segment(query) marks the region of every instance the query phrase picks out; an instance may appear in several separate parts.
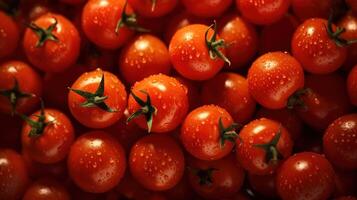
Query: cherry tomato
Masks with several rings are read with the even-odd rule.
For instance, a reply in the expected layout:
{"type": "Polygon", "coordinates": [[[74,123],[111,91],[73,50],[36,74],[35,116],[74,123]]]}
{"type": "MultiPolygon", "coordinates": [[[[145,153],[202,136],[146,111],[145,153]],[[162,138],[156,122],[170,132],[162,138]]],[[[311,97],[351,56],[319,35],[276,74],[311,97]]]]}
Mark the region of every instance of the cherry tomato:
{"type": "Polygon", "coordinates": [[[255,28],[249,22],[242,18],[237,15],[239,14],[228,14],[221,19],[219,33],[220,36],[225,42],[227,44],[226,51],[227,58],[231,61],[232,65],[231,67],[227,67],[227,69],[240,69],[244,67],[249,63],[257,51],[258,45],[258,39],[257,34],[255,28]]]}
{"type": "Polygon", "coordinates": [[[262,54],[275,51],[290,52],[291,46],[291,41],[294,33],[299,24],[298,20],[292,15],[287,14],[283,16],[280,20],[270,25],[266,26],[264,26],[261,32],[259,42],[259,52],[262,54]]]}
{"type": "Polygon", "coordinates": [[[32,111],[38,105],[39,101],[37,97],[41,97],[42,91],[42,82],[41,78],[36,71],[31,68],[30,66],[23,62],[14,60],[6,62],[0,65],[0,111],[4,113],[12,113],[16,112],[21,113],[27,113],[32,111]]]}
{"type": "Polygon", "coordinates": [[[245,176],[243,168],[236,162],[233,155],[231,155],[222,159],[213,161],[205,161],[192,158],[190,159],[188,164],[189,168],[189,181],[192,187],[198,194],[206,199],[219,199],[232,196],[239,191],[243,184],[244,176],[245,176]]]}
{"type": "Polygon", "coordinates": [[[336,26],[332,24],[329,26],[327,20],[318,18],[311,18],[302,23],[297,29],[294,34],[292,41],[292,51],[293,55],[301,64],[305,70],[311,73],[318,74],[327,74],[336,71],[345,62],[347,54],[347,49],[341,46],[345,44],[338,44],[339,34],[333,36],[333,32],[335,34],[336,26]]]}
{"type": "Polygon", "coordinates": [[[109,72],[98,69],[93,71],[82,74],[73,84],[68,95],[68,106],[73,116],[82,124],[87,127],[94,128],[103,128],[111,126],[121,118],[125,109],[127,98],[125,87],[115,75],[109,72]]]}
{"type": "Polygon", "coordinates": [[[48,13],[40,17],[33,22],[31,22],[24,35],[23,46],[25,52],[28,59],[34,66],[43,71],[48,72],[60,72],[71,66],[76,62],[79,55],[80,47],[80,39],[79,34],[76,28],[69,20],[62,16],[57,14],[48,13]]]}
{"type": "Polygon", "coordinates": [[[92,131],[94,132],[89,132],[79,137],[72,146],[68,158],[67,163],[70,176],[72,179],[82,190],[93,193],[102,193],[110,190],[116,186],[120,181],[124,174],[126,166],[125,154],[121,145],[111,136],[105,132],[99,131],[92,131]]]}
{"type": "Polygon", "coordinates": [[[234,143],[237,133],[234,131],[236,126],[233,122],[233,120],[229,113],[224,109],[220,107],[212,105],[205,105],[197,108],[188,114],[182,125],[180,137],[183,144],[185,148],[190,154],[199,159],[204,160],[217,160],[222,158],[230,153],[233,148],[234,143]]]}
{"type": "Polygon", "coordinates": [[[332,0],[323,0],[325,1],[317,0],[292,0],[291,3],[292,8],[295,15],[296,16],[301,20],[299,21],[303,21],[310,18],[323,18],[327,19],[334,5],[332,0]]]}
{"type": "Polygon", "coordinates": [[[272,174],[277,168],[281,162],[281,160],[285,159],[289,157],[292,151],[293,143],[291,139],[288,131],[279,123],[269,119],[263,118],[252,121],[243,127],[239,134],[239,136],[236,141],[236,156],[243,168],[252,174],[259,175],[265,175],[272,174]]]}
{"type": "Polygon", "coordinates": [[[0,28],[1,32],[0,37],[0,58],[10,55],[14,52],[18,44],[20,35],[19,34],[19,30],[14,20],[4,12],[0,11],[0,28]]]}
{"type": "Polygon", "coordinates": [[[169,47],[169,52],[173,66],[183,77],[194,80],[206,80],[211,78],[220,71],[224,64],[225,59],[223,45],[224,41],[222,40],[215,34],[216,30],[211,30],[211,28],[205,25],[197,24],[192,24],[194,25],[189,25],[182,28],[177,31],[172,38],[169,47]]]}
{"type": "Polygon", "coordinates": [[[250,93],[257,102],[263,106],[270,109],[280,109],[290,105],[290,97],[296,92],[304,86],[304,73],[302,68],[298,61],[293,57],[288,54],[280,52],[275,52],[271,53],[268,53],[261,56],[254,61],[248,72],[247,78],[249,90],[250,93]]]}
{"type": "Polygon", "coordinates": [[[128,110],[131,115],[130,120],[133,119],[141,128],[146,129],[150,132],[150,131],[159,133],[172,131],[179,126],[184,119],[188,110],[188,106],[187,88],[174,78],[161,74],[150,76],[137,83],[132,87],[131,94],[128,101],[128,110]]]}
{"type": "Polygon", "coordinates": [[[152,134],[141,139],[133,146],[131,150],[129,159],[130,171],[133,176],[141,185],[150,190],[159,191],[165,190],[169,189],[173,187],[179,182],[183,175],[185,163],[183,153],[180,147],[173,139],[166,135],[152,134]]]}
{"type": "Polygon", "coordinates": [[[257,0],[236,0],[236,4],[238,9],[242,15],[243,17],[247,19],[253,23],[261,25],[271,24],[277,21],[283,17],[287,12],[290,5],[290,0],[263,0],[265,1],[257,0]]]}
{"type": "Polygon", "coordinates": [[[317,200],[322,199],[328,199],[332,193],[334,188],[334,173],[333,169],[331,165],[324,157],[319,154],[314,153],[310,152],[303,152],[294,155],[287,159],[281,167],[277,175],[276,181],[278,193],[283,200],[311,199],[315,199],[317,200]]]}
{"type": "Polygon", "coordinates": [[[271,199],[277,198],[278,197],[276,189],[276,185],[275,180],[276,174],[266,175],[260,175],[248,174],[248,176],[249,184],[252,186],[253,190],[265,197],[271,199]]]}
{"type": "MultiPolygon", "coordinates": [[[[357,16],[351,12],[347,14],[338,22],[338,26],[344,28],[345,32],[340,36],[347,40],[352,40],[357,39],[357,16]]],[[[347,47],[347,58],[344,64],[343,69],[347,69],[346,71],[351,69],[356,63],[357,51],[357,44],[355,43],[356,44],[352,44],[347,47]]]]}
{"type": "Polygon", "coordinates": [[[132,8],[129,3],[125,8],[125,0],[89,0],[85,5],[83,9],[82,18],[82,28],[85,34],[90,41],[99,46],[106,49],[116,49],[120,47],[132,37],[134,33],[132,29],[123,24],[127,24],[126,20],[122,18],[123,13],[128,18],[136,20],[135,17],[132,16],[133,12],[132,8]],[[120,21],[124,23],[120,25],[120,21]]]}
{"type": "Polygon", "coordinates": [[[357,64],[349,73],[347,81],[347,89],[350,100],[353,105],[357,106],[357,64]]]}
{"type": "Polygon", "coordinates": [[[357,142],[356,144],[357,138],[357,114],[346,115],[341,117],[337,119],[327,128],[323,137],[324,152],[329,160],[335,165],[340,168],[345,169],[357,169],[357,142]]]}
{"type": "Polygon", "coordinates": [[[298,114],[305,123],[313,128],[318,131],[323,131],[331,123],[336,119],[341,116],[348,113],[351,109],[351,105],[349,101],[348,96],[346,89],[346,84],[342,77],[337,74],[331,74],[327,75],[310,75],[306,76],[305,81],[305,87],[310,89],[303,95],[301,97],[304,106],[297,107],[298,114]]]}
{"type": "Polygon", "coordinates": [[[22,146],[25,152],[34,160],[41,163],[49,164],[58,162],[65,159],[74,140],[74,129],[70,121],[66,115],[57,110],[51,109],[45,109],[41,108],[41,110],[36,112],[29,117],[25,117],[25,123],[22,130],[22,146]]]}
{"type": "Polygon", "coordinates": [[[191,13],[196,16],[204,18],[214,17],[218,17],[224,13],[224,11],[228,9],[232,2],[232,0],[218,0],[214,1],[208,0],[202,0],[198,2],[195,0],[182,0],[182,2],[186,9],[191,13]]]}
{"type": "Polygon", "coordinates": [[[163,16],[167,14],[173,10],[177,4],[177,0],[129,0],[130,4],[137,13],[145,17],[159,17],[163,16]]]}
{"type": "Polygon", "coordinates": [[[39,180],[38,180],[30,185],[27,189],[23,197],[23,200],[69,200],[70,196],[68,192],[65,187],[58,182],[53,179],[48,178],[44,178],[39,180]]]}
{"type": "Polygon", "coordinates": [[[125,81],[132,85],[136,82],[141,80],[151,75],[162,73],[165,74],[169,74],[171,67],[170,59],[169,54],[167,48],[163,42],[158,38],[151,35],[145,34],[139,36],[135,38],[130,42],[125,45],[121,52],[120,56],[118,60],[120,73],[123,77],[125,81]]]}
{"type": "Polygon", "coordinates": [[[22,195],[25,190],[28,183],[29,182],[28,175],[24,161],[22,157],[16,152],[12,150],[8,149],[0,149],[0,195],[1,199],[21,199],[22,195]]]}
{"type": "Polygon", "coordinates": [[[214,77],[203,84],[202,88],[201,97],[201,101],[205,104],[214,104],[220,106],[228,111],[231,115],[235,122],[243,124],[249,121],[253,115],[255,110],[256,104],[249,92],[247,80],[242,76],[238,74],[232,73],[220,73],[214,77]]]}

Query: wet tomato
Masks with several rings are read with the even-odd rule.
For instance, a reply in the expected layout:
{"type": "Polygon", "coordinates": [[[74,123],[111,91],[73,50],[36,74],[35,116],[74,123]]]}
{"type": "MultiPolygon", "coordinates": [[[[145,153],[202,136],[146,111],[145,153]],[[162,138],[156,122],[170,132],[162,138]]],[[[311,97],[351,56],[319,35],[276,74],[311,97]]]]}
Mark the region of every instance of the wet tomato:
{"type": "Polygon", "coordinates": [[[62,185],[58,182],[53,179],[49,178],[43,178],[39,180],[38,180],[30,185],[27,189],[23,197],[23,200],[70,200],[70,195],[64,186],[62,185]]]}
{"type": "Polygon", "coordinates": [[[129,0],[129,3],[137,13],[145,17],[150,17],[148,18],[155,17],[160,17],[165,15],[169,13],[174,9],[178,2],[177,0],[129,0]]]}

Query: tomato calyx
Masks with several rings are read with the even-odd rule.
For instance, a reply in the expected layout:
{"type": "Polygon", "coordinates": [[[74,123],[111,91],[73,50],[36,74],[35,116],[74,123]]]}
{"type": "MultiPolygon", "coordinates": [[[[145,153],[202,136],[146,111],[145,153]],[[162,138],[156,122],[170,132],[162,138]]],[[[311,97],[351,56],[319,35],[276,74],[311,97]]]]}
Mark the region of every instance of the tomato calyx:
{"type": "Polygon", "coordinates": [[[218,126],[220,134],[220,146],[221,148],[224,147],[225,141],[227,140],[233,143],[235,142],[236,137],[238,137],[238,135],[235,131],[235,129],[240,125],[236,123],[233,123],[227,127],[224,127],[222,120],[222,118],[220,117],[218,122],[218,126]]]}
{"type": "Polygon", "coordinates": [[[277,145],[279,141],[281,134],[281,127],[279,127],[279,130],[271,140],[271,141],[265,144],[257,144],[253,145],[254,147],[263,149],[265,152],[265,162],[268,163],[277,164],[278,161],[282,156],[277,149],[277,145]]]}
{"type": "Polygon", "coordinates": [[[157,0],[151,0],[152,3],[151,8],[152,13],[154,11],[156,6],[157,0]]]}
{"type": "Polygon", "coordinates": [[[307,109],[306,105],[302,98],[302,96],[306,95],[311,93],[313,91],[309,88],[305,88],[297,90],[294,94],[290,96],[287,102],[287,107],[288,109],[292,109],[296,107],[297,106],[303,108],[305,110],[307,109]]]}
{"type": "Polygon", "coordinates": [[[334,41],[337,46],[341,47],[345,47],[355,43],[357,43],[357,38],[352,40],[347,40],[340,37],[342,33],[343,33],[346,31],[345,28],[341,27],[337,27],[335,32],[334,30],[333,32],[332,21],[333,17],[332,13],[329,17],[328,22],[326,29],[328,36],[334,41]]]}
{"type": "Polygon", "coordinates": [[[104,74],[102,74],[101,80],[95,93],[92,93],[76,89],[70,88],[68,88],[68,89],[85,98],[86,100],[85,102],[81,103],[81,107],[85,107],[88,108],[93,107],[97,107],[105,111],[110,112],[116,112],[117,110],[111,108],[104,102],[108,97],[109,96],[104,96],[104,74]]]}
{"type": "Polygon", "coordinates": [[[117,36],[119,33],[119,29],[125,26],[135,31],[142,32],[150,32],[150,30],[144,28],[139,26],[137,20],[136,15],[135,13],[131,14],[127,14],[126,12],[127,2],[128,4],[127,0],[126,0],[124,5],[123,10],[121,14],[121,18],[118,21],[116,25],[115,32],[117,36]]]}
{"type": "Polygon", "coordinates": [[[213,182],[212,175],[214,171],[218,171],[219,170],[215,168],[199,169],[194,169],[190,168],[190,171],[194,174],[199,178],[199,185],[204,186],[208,186],[212,185],[213,182]]]}
{"type": "Polygon", "coordinates": [[[37,137],[41,136],[43,134],[44,130],[48,125],[54,123],[52,122],[46,122],[46,119],[44,111],[44,104],[42,100],[41,101],[41,106],[40,115],[33,115],[38,118],[37,121],[35,121],[28,117],[24,115],[20,114],[20,116],[29,126],[30,124],[31,129],[28,135],[28,137],[34,138],[37,137]]]}
{"type": "Polygon", "coordinates": [[[52,32],[56,27],[58,23],[57,19],[56,18],[52,18],[56,21],[52,24],[46,29],[40,27],[33,22],[32,21],[29,25],[28,23],[28,28],[29,28],[37,35],[39,39],[36,44],[35,47],[38,48],[43,46],[47,40],[57,42],[59,42],[59,40],[52,32]]]}
{"type": "Polygon", "coordinates": [[[209,51],[210,57],[214,61],[217,57],[221,59],[225,62],[226,62],[230,67],[231,63],[227,57],[218,49],[223,48],[227,47],[223,39],[216,40],[217,34],[217,25],[215,20],[214,23],[208,27],[208,28],[205,33],[205,42],[207,47],[209,51]],[[209,30],[212,29],[213,27],[214,32],[211,38],[209,40],[208,37],[207,39],[209,30]]]}
{"type": "Polygon", "coordinates": [[[144,115],[146,118],[148,129],[149,134],[151,131],[153,120],[154,115],[158,114],[157,113],[157,108],[152,105],[150,96],[149,95],[146,91],[142,90],[139,91],[147,96],[146,101],[147,102],[145,102],[137,96],[133,93],[135,92],[131,92],[131,94],[136,102],[142,107],[135,112],[129,117],[128,116],[127,123],[128,123],[132,120],[142,115],[144,115]]]}
{"type": "Polygon", "coordinates": [[[14,80],[14,85],[11,89],[7,90],[0,90],[0,95],[6,97],[10,101],[11,107],[11,114],[13,115],[15,112],[17,103],[19,99],[24,98],[35,97],[35,95],[30,93],[25,93],[20,90],[18,82],[16,78],[14,80]]]}

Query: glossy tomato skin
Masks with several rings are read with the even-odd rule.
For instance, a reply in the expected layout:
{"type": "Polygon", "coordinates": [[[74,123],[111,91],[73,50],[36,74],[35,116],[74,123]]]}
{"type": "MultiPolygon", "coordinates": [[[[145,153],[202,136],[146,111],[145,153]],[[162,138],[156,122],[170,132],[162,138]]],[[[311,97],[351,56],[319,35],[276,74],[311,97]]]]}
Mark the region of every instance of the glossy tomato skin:
{"type": "Polygon", "coordinates": [[[55,180],[50,178],[43,178],[39,180],[38,180],[30,185],[27,189],[24,195],[23,200],[70,200],[70,195],[66,189],[65,187],[55,180]]]}
{"type": "Polygon", "coordinates": [[[49,13],[44,15],[43,15],[34,21],[36,25],[44,29],[46,29],[51,25],[55,23],[55,20],[57,20],[57,25],[51,33],[58,38],[58,42],[48,40],[40,47],[36,47],[37,42],[39,41],[39,37],[34,31],[29,28],[26,29],[23,42],[23,47],[25,52],[28,59],[34,66],[43,71],[48,72],[58,72],[62,71],[71,66],[76,62],[79,55],[80,47],[80,39],[79,34],[75,26],[67,19],[61,15],[49,13]]]}
{"type": "MultiPolygon", "coordinates": [[[[23,148],[33,160],[41,163],[48,164],[55,163],[65,159],[74,140],[74,129],[70,121],[66,115],[59,111],[54,109],[45,109],[44,112],[46,122],[51,122],[44,129],[40,136],[34,137],[30,137],[29,134],[31,130],[31,126],[26,121],[22,129],[22,146],[23,148]]],[[[30,119],[37,121],[40,111],[38,111],[30,116],[30,119]]]]}
{"type": "Polygon", "coordinates": [[[1,159],[0,166],[0,199],[4,200],[9,199],[19,199],[22,195],[25,190],[27,185],[29,181],[28,174],[23,158],[16,152],[12,150],[8,149],[0,149],[0,161],[1,159]]]}
{"type": "Polygon", "coordinates": [[[326,0],[322,1],[318,0],[292,0],[291,3],[292,9],[295,15],[296,16],[302,21],[306,20],[306,19],[318,17],[319,18],[323,18],[327,19],[329,16],[330,12],[334,5],[332,0],[326,0]]]}
{"type": "MultiPolygon", "coordinates": [[[[151,131],[153,132],[160,133],[172,131],[180,125],[184,119],[188,110],[189,104],[188,106],[187,88],[174,78],[161,74],[159,74],[150,76],[135,84],[132,88],[132,92],[137,96],[145,102],[147,98],[147,95],[140,91],[145,91],[150,97],[152,105],[157,109],[156,115],[154,113],[152,127],[151,131]]],[[[140,109],[140,105],[135,101],[131,94],[128,101],[128,110],[130,114],[135,112],[140,109]]],[[[136,123],[143,129],[147,129],[147,122],[144,116],[140,116],[134,119],[135,123],[136,123]]]]}
{"type": "Polygon", "coordinates": [[[154,36],[148,34],[144,34],[134,38],[131,42],[127,43],[122,50],[120,56],[118,60],[119,65],[119,69],[122,75],[126,82],[132,85],[136,82],[141,80],[151,75],[162,73],[163,74],[169,74],[171,67],[169,54],[166,45],[158,38],[154,36]]]}
{"type": "Polygon", "coordinates": [[[0,58],[2,58],[12,54],[15,50],[18,44],[20,35],[19,34],[19,30],[14,20],[4,12],[0,11],[0,28],[2,31],[0,35],[0,58]]]}
{"type": "MultiPolygon", "coordinates": [[[[172,64],[176,71],[184,77],[193,80],[206,80],[211,78],[220,71],[224,64],[224,61],[218,58],[212,59],[209,54],[209,50],[206,45],[205,40],[205,33],[208,29],[208,26],[199,24],[192,24],[194,25],[189,25],[182,28],[177,31],[172,38],[169,47],[169,52],[172,64]]],[[[212,36],[214,31],[210,29],[207,37],[209,40],[212,36]]],[[[225,49],[219,49],[224,55],[225,49]]],[[[216,38],[219,40],[219,37],[216,38]]]]}
{"type": "Polygon", "coordinates": [[[171,138],[169,136],[156,134],[152,134],[142,138],[132,147],[129,158],[130,171],[134,178],[146,189],[157,191],[167,190],[175,186],[183,176],[185,163],[184,156],[180,146],[171,138]]]}
{"type": "Polygon", "coordinates": [[[236,0],[236,4],[238,9],[241,13],[243,17],[244,17],[254,24],[263,25],[271,24],[277,21],[281,18],[282,18],[284,14],[286,14],[290,5],[290,0],[267,0],[263,1],[259,0],[236,0]]]}
{"type": "Polygon", "coordinates": [[[237,138],[236,143],[236,156],[237,160],[241,163],[242,167],[250,173],[257,175],[266,175],[274,173],[281,162],[280,159],[276,164],[268,162],[265,159],[266,151],[261,148],[255,147],[254,145],[262,144],[266,144],[270,142],[276,134],[280,131],[281,133],[279,140],[276,147],[278,153],[282,155],[282,159],[285,159],[289,157],[292,151],[293,141],[291,140],[289,132],[279,123],[275,121],[269,119],[263,118],[252,121],[243,127],[239,134],[239,138],[237,138]]]}
{"type": "Polygon", "coordinates": [[[125,87],[117,77],[113,74],[109,72],[99,69],[82,74],[73,84],[70,88],[80,90],[92,93],[95,93],[104,73],[104,96],[108,97],[104,102],[112,109],[117,110],[114,112],[110,112],[103,110],[98,107],[82,107],[81,104],[86,101],[86,99],[72,91],[69,92],[68,97],[68,105],[71,112],[74,117],[82,124],[87,127],[94,128],[105,128],[110,126],[117,122],[123,115],[126,106],[127,100],[127,95],[125,87]]]}
{"type": "Polygon", "coordinates": [[[193,0],[182,0],[182,2],[186,9],[191,13],[196,16],[204,18],[217,17],[218,17],[231,5],[232,1],[233,0],[220,0],[216,1],[206,0],[202,0],[198,3],[197,1],[193,0]]]}
{"type": "Polygon", "coordinates": [[[205,161],[193,158],[190,159],[188,165],[191,170],[189,173],[189,180],[190,184],[197,194],[198,194],[206,199],[219,199],[232,196],[239,191],[243,184],[244,179],[245,175],[243,168],[237,163],[233,155],[230,155],[222,159],[213,161],[205,161]],[[201,185],[199,175],[198,177],[192,170],[204,170],[211,169],[215,169],[212,173],[211,178],[213,183],[201,185]]]}
{"type": "MultiPolygon", "coordinates": [[[[0,90],[8,90],[13,89],[15,84],[15,80],[17,80],[19,86],[19,90],[23,93],[33,94],[37,97],[27,97],[18,99],[16,106],[16,112],[23,113],[27,113],[32,111],[38,105],[39,101],[38,97],[41,97],[42,93],[42,82],[41,78],[38,73],[27,64],[21,61],[14,60],[5,62],[0,65],[0,90]]],[[[8,98],[0,95],[0,111],[8,114],[12,112],[11,104],[8,98]]]]}
{"type": "Polygon", "coordinates": [[[324,131],[327,126],[339,117],[350,112],[351,108],[352,108],[347,95],[346,86],[345,80],[339,75],[334,73],[327,75],[307,75],[305,79],[305,87],[310,88],[310,92],[302,96],[301,98],[305,106],[301,107],[297,107],[297,112],[301,119],[308,125],[318,131],[324,131]]]}
{"type": "Polygon", "coordinates": [[[353,67],[349,73],[347,80],[347,89],[350,100],[350,101],[353,105],[357,106],[357,65],[354,67],[353,67]]]}
{"type": "MultiPolygon", "coordinates": [[[[116,49],[120,47],[127,41],[131,38],[134,33],[132,30],[125,26],[120,28],[117,35],[115,32],[116,26],[121,17],[121,14],[123,11],[125,0],[89,0],[85,5],[83,9],[82,18],[82,28],[85,34],[89,40],[98,46],[107,49],[116,49]]],[[[125,11],[128,14],[132,14],[133,11],[129,3],[125,11]]]]}
{"type": "Polygon", "coordinates": [[[78,138],[72,146],[68,157],[67,164],[70,176],[72,179],[82,190],[93,193],[102,193],[110,190],[116,186],[120,181],[124,174],[126,166],[125,153],[121,145],[111,136],[105,132],[101,131],[93,131],[84,134],[78,138]]]}
{"type": "MultiPolygon", "coordinates": [[[[337,25],[340,27],[345,28],[345,32],[341,35],[341,37],[347,40],[353,40],[357,38],[357,15],[351,12],[349,12],[339,21],[337,25]]],[[[348,46],[347,47],[347,58],[342,69],[349,70],[356,64],[355,58],[356,60],[357,54],[357,44],[355,43],[348,46]]]]}
{"type": "MultiPolygon", "coordinates": [[[[300,25],[295,32],[291,43],[293,56],[299,61],[305,70],[311,73],[316,74],[327,74],[336,71],[345,62],[347,54],[347,48],[337,46],[335,42],[328,36],[326,29],[327,24],[327,20],[319,18],[312,18],[307,20],[300,25]]],[[[334,31],[337,27],[333,25],[334,31]]]]}
{"type": "Polygon", "coordinates": [[[233,124],[233,120],[229,113],[224,109],[218,106],[212,105],[206,105],[195,109],[188,114],[182,125],[180,137],[183,144],[185,148],[190,154],[199,159],[204,160],[217,160],[222,158],[230,153],[233,148],[234,144],[230,141],[226,140],[222,147],[220,143],[221,139],[221,134],[219,128],[219,119],[221,118],[223,124],[225,128],[233,124]]]}
{"type": "Polygon", "coordinates": [[[220,25],[219,32],[220,37],[225,41],[225,43],[229,46],[225,47],[227,58],[231,61],[232,65],[226,68],[230,70],[235,69],[241,69],[246,66],[253,57],[257,51],[258,45],[258,37],[254,26],[247,21],[236,14],[229,14],[225,16],[224,15],[219,24],[220,25]]]}
{"type": "Polygon", "coordinates": [[[262,55],[254,61],[248,72],[247,78],[248,82],[249,91],[253,97],[258,103],[267,108],[272,109],[280,109],[286,107],[287,105],[288,98],[304,86],[304,74],[303,69],[297,60],[293,57],[288,54],[280,52],[273,52],[262,55]]]}
{"type": "Polygon", "coordinates": [[[332,193],[334,188],[334,171],[330,163],[322,155],[310,152],[302,152],[292,156],[287,160],[284,163],[279,170],[276,181],[277,185],[277,189],[280,197],[284,200],[293,200],[302,199],[319,200],[328,199],[332,193]]]}
{"type": "Polygon", "coordinates": [[[256,105],[255,101],[249,93],[247,80],[242,76],[238,74],[234,73],[226,73],[220,73],[211,79],[205,82],[202,87],[201,94],[201,101],[205,104],[212,104],[217,105],[227,110],[233,118],[235,122],[242,124],[246,123],[250,120],[254,113],[256,105]]]}
{"type": "Polygon", "coordinates": [[[129,3],[138,14],[147,17],[151,18],[152,17],[160,17],[165,15],[171,12],[176,6],[178,2],[177,0],[158,0],[156,1],[154,9],[152,9],[152,4],[153,4],[152,0],[128,0],[129,3]]]}
{"type": "Polygon", "coordinates": [[[253,190],[260,194],[264,197],[271,199],[277,198],[278,197],[276,188],[276,184],[275,180],[276,174],[266,175],[260,175],[248,174],[248,178],[250,186],[254,189],[253,190]]]}
{"type": "Polygon", "coordinates": [[[350,170],[357,169],[357,142],[356,144],[357,138],[357,114],[351,114],[349,115],[345,115],[337,119],[326,129],[323,139],[324,152],[329,160],[336,166],[342,169],[350,170]]]}

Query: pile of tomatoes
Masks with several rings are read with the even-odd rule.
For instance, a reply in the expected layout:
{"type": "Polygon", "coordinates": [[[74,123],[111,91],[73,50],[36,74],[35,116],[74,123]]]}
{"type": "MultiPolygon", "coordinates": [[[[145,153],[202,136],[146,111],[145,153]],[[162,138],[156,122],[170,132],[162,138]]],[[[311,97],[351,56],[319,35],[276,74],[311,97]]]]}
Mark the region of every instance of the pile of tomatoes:
{"type": "Polygon", "coordinates": [[[70,199],[91,200],[133,199],[138,200],[198,200],[205,199],[226,200],[269,199],[298,200],[357,200],[357,0],[0,0],[0,200],[66,200],[70,199]]]}

